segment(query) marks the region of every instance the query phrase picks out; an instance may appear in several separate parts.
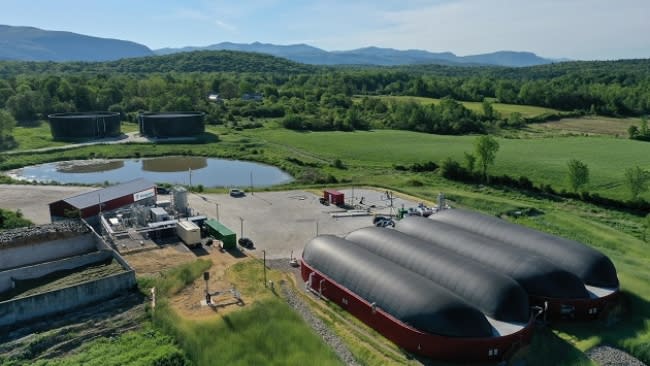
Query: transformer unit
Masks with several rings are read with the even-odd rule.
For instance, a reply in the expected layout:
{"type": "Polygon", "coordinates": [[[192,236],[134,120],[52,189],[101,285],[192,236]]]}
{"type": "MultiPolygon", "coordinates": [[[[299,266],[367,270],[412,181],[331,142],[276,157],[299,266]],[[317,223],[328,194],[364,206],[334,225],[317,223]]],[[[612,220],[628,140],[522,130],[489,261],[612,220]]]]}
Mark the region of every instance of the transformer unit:
{"type": "Polygon", "coordinates": [[[186,245],[191,247],[196,246],[201,244],[201,234],[200,229],[197,225],[190,221],[179,221],[176,226],[177,235],[186,245]]]}

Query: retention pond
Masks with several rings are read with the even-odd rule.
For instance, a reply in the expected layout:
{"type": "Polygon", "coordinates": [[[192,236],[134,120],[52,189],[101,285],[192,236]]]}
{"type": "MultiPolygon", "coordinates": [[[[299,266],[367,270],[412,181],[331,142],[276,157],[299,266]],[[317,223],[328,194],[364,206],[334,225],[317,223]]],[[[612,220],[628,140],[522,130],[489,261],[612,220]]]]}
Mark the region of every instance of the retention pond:
{"type": "Polygon", "coordinates": [[[40,182],[51,182],[84,184],[121,183],[141,177],[154,182],[210,187],[266,187],[290,182],[294,179],[287,173],[273,166],[244,161],[199,157],[173,156],[145,159],[107,160],[84,160],[59,162],[36,165],[8,171],[9,175],[17,179],[40,182]]]}

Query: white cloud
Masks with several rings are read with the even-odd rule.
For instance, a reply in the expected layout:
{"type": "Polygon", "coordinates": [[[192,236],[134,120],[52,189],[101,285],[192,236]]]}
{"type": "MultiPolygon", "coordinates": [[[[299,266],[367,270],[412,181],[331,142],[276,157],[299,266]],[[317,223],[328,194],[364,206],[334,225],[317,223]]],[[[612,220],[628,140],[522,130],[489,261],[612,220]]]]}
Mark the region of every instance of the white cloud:
{"type": "Polygon", "coordinates": [[[233,33],[237,31],[237,28],[234,26],[230,24],[224,22],[220,20],[214,20],[214,22],[218,27],[223,29],[229,32],[233,33]]]}
{"type": "Polygon", "coordinates": [[[413,7],[401,10],[376,10],[372,7],[366,12],[358,12],[357,16],[379,18],[373,28],[360,28],[345,35],[336,32],[320,39],[321,45],[328,49],[352,48],[367,45],[378,45],[402,49],[415,48],[436,51],[451,51],[462,55],[503,50],[529,50],[548,57],[599,58],[638,57],[650,57],[650,22],[646,19],[650,11],[650,3],[646,0],[622,0],[615,2],[608,0],[543,0],[531,1],[509,0],[458,0],[431,5],[421,1],[413,7]]]}

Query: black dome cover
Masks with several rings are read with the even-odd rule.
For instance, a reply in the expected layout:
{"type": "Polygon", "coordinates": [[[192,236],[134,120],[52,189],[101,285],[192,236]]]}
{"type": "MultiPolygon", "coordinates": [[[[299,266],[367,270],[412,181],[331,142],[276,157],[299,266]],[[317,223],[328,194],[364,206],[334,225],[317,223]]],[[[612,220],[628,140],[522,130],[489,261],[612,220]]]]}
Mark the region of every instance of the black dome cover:
{"type": "Polygon", "coordinates": [[[581,280],[573,274],[556,266],[544,258],[534,255],[529,252],[464,230],[451,225],[421,217],[406,217],[397,224],[396,230],[426,241],[436,246],[445,248],[472,259],[512,278],[520,284],[526,291],[530,295],[552,298],[589,298],[589,295],[581,280]]]}
{"type": "Polygon", "coordinates": [[[586,284],[600,287],[617,288],[619,284],[615,267],[608,257],[594,249],[581,243],[552,235],[476,212],[458,209],[443,210],[431,216],[433,220],[450,224],[463,229],[527,250],[548,260],[560,267],[573,273],[582,279],[586,284]]]}
{"type": "Polygon", "coordinates": [[[522,287],[510,277],[495,271],[476,261],[444,248],[438,247],[419,239],[391,229],[373,227],[369,227],[352,232],[345,238],[370,251],[429,279],[451,291],[470,304],[475,306],[489,316],[498,320],[523,323],[527,322],[529,318],[529,309],[528,296],[522,287]]]}
{"type": "Polygon", "coordinates": [[[459,298],[431,281],[386,259],[372,253],[346,240],[330,235],[321,235],[307,243],[303,251],[303,260],[315,269],[370,303],[375,303],[381,309],[402,322],[422,331],[433,334],[457,337],[492,337],[492,327],[482,313],[464,302],[459,298]]]}

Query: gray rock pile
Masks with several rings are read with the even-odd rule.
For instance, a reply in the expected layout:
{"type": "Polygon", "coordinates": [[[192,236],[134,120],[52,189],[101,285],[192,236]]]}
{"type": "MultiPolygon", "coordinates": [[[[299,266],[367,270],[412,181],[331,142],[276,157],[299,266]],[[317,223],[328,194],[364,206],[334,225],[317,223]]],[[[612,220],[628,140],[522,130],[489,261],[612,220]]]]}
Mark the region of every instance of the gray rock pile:
{"type": "Polygon", "coordinates": [[[0,247],[17,246],[45,241],[58,240],[76,236],[90,232],[90,230],[86,225],[79,221],[63,221],[52,224],[0,231],[0,247]]]}

